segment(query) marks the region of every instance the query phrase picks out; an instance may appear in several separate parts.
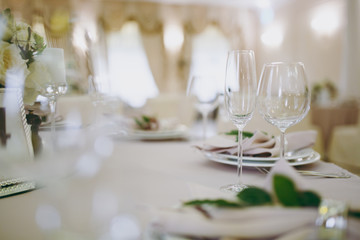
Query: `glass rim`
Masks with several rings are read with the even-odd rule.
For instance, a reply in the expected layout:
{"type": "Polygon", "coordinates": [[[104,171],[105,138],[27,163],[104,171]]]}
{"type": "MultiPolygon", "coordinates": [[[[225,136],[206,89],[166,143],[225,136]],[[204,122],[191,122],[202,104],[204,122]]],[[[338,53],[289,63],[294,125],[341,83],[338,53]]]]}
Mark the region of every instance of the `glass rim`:
{"type": "Polygon", "coordinates": [[[254,53],[254,50],[248,49],[232,49],[234,50],[229,50],[228,53],[254,53]]]}
{"type": "Polygon", "coordinates": [[[280,62],[274,62],[266,63],[265,62],[264,67],[271,66],[290,66],[299,65],[304,67],[304,63],[300,61],[298,62],[282,62],[278,61],[280,62]]]}

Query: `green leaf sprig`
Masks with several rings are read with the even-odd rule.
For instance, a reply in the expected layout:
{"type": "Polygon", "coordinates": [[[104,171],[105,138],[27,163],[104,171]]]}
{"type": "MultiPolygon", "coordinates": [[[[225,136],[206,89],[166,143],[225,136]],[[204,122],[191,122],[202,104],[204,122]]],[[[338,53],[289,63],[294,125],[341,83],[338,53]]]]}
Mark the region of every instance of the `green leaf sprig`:
{"type": "MultiPolygon", "coordinates": [[[[204,207],[206,205],[221,208],[242,208],[256,206],[264,206],[281,205],[285,207],[319,207],[322,198],[316,193],[308,190],[303,191],[299,191],[292,180],[286,176],[282,175],[274,175],[273,182],[274,194],[272,195],[263,189],[256,187],[249,187],[237,194],[236,200],[232,201],[221,199],[204,199],[187,201],[182,204],[185,206],[190,206],[194,207],[201,212],[207,217],[210,218],[210,216],[204,207]]],[[[352,209],[348,209],[348,216],[360,219],[360,210],[352,209]]]]}
{"type": "MultiPolygon", "coordinates": [[[[243,139],[247,138],[251,138],[254,134],[252,132],[244,131],[243,130],[242,135],[243,139]]],[[[224,133],[227,135],[235,135],[236,137],[236,142],[238,142],[238,130],[231,130],[231,131],[224,133]]]]}
{"type": "Polygon", "coordinates": [[[135,116],[134,120],[138,127],[143,130],[157,130],[159,126],[158,120],[154,117],[149,116],[145,115],[142,115],[141,118],[136,118],[135,116]]]}
{"type": "Polygon", "coordinates": [[[281,205],[287,207],[318,207],[321,201],[320,196],[314,192],[310,191],[301,191],[297,189],[294,183],[291,179],[286,176],[276,174],[273,179],[273,183],[274,193],[273,195],[265,190],[258,187],[249,187],[245,189],[236,195],[238,201],[230,201],[222,199],[217,199],[213,200],[209,199],[186,201],[183,206],[191,206],[200,207],[204,205],[211,205],[216,207],[235,208],[239,208],[255,206],[276,205],[276,204],[281,205]]]}

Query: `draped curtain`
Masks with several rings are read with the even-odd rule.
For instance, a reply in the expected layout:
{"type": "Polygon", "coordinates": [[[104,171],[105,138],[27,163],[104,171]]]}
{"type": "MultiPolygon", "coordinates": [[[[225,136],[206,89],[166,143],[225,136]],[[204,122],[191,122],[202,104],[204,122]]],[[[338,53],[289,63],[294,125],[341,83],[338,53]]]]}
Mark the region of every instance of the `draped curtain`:
{"type": "MultiPolygon", "coordinates": [[[[125,1],[116,1],[106,0],[102,1],[84,0],[65,0],[61,1],[51,0],[0,0],[0,4],[2,8],[10,7],[19,16],[32,24],[43,21],[46,35],[50,46],[62,47],[74,66],[73,68],[79,68],[80,75],[86,75],[86,56],[75,45],[73,37],[77,30],[75,25],[79,20],[91,21],[81,17],[85,14],[94,21],[100,23],[105,35],[114,31],[119,31],[127,21],[136,21],[139,25],[143,44],[152,73],[160,93],[173,90],[169,88],[168,69],[175,69],[178,83],[176,91],[185,91],[191,65],[192,45],[193,36],[200,33],[210,24],[214,24],[222,31],[229,41],[232,48],[247,48],[242,28],[246,27],[248,10],[242,10],[234,7],[199,5],[178,5],[153,2],[125,1]],[[164,24],[167,20],[167,15],[165,14],[170,11],[174,12],[178,22],[183,27],[184,41],[179,53],[171,63],[163,42],[164,24]],[[59,21],[68,18],[66,23],[59,21]],[[168,66],[172,63],[176,66],[168,66]]],[[[87,80],[78,76],[75,81],[81,81],[80,86],[86,87],[87,80]]],[[[84,25],[89,24],[85,21],[84,25]]]]}

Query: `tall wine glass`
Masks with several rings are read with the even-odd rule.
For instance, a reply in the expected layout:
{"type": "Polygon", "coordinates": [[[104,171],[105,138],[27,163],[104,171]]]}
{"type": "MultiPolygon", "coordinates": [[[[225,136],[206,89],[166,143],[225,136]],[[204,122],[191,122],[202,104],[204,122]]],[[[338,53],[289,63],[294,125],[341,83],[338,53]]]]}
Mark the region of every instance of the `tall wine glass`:
{"type": "Polygon", "coordinates": [[[47,48],[38,56],[37,60],[40,61],[45,65],[49,78],[47,83],[42,85],[40,90],[42,95],[47,98],[48,98],[50,110],[51,132],[53,143],[55,139],[55,120],[56,106],[58,97],[65,94],[67,90],[67,86],[65,72],[64,53],[63,49],[59,48],[47,48]]]}
{"type": "Polygon", "coordinates": [[[238,183],[228,185],[220,187],[222,191],[240,192],[248,186],[242,183],[242,160],[243,156],[242,135],[243,130],[247,123],[252,117],[256,104],[256,93],[257,85],[255,59],[254,52],[251,50],[233,50],[228,53],[226,69],[225,84],[225,91],[224,95],[225,103],[225,107],[228,113],[230,119],[238,129],[238,154],[237,169],[238,183]]]}
{"type": "Polygon", "coordinates": [[[86,30],[85,34],[85,38],[87,49],[86,54],[88,73],[88,93],[93,104],[95,111],[95,127],[99,127],[100,122],[102,113],[102,109],[105,105],[107,100],[111,93],[111,87],[108,70],[108,61],[106,45],[104,37],[103,30],[100,25],[96,25],[95,29],[91,29],[86,30]]]}
{"type": "Polygon", "coordinates": [[[200,113],[202,117],[202,122],[203,130],[202,137],[204,141],[206,139],[207,131],[207,127],[208,117],[209,113],[215,109],[219,104],[218,100],[219,94],[218,83],[217,85],[216,79],[210,77],[202,76],[194,76],[188,81],[187,92],[187,96],[194,97],[196,101],[195,106],[200,113]]]}
{"type": "Polygon", "coordinates": [[[305,73],[304,64],[300,62],[288,63],[277,62],[266,64],[263,67],[258,89],[258,110],[259,112],[267,122],[278,127],[281,133],[280,144],[280,160],[284,160],[285,150],[285,132],[287,128],[301,121],[307,114],[310,108],[310,92],[305,73]]]}

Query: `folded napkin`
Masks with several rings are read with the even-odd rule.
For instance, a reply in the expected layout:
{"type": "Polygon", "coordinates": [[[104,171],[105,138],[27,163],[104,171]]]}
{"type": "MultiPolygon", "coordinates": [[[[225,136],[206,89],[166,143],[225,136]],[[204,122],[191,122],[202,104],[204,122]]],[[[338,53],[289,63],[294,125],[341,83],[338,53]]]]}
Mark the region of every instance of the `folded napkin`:
{"type": "Polygon", "coordinates": [[[210,218],[206,217],[199,212],[189,208],[177,209],[164,209],[158,212],[156,217],[152,224],[158,229],[169,234],[188,236],[207,237],[211,238],[222,237],[260,238],[275,237],[283,234],[314,223],[317,213],[317,208],[294,208],[272,207],[252,207],[244,209],[213,209],[213,211],[209,211],[210,218]]]}
{"type": "MultiPolygon", "coordinates": [[[[317,214],[317,208],[307,207],[300,207],[264,206],[241,208],[220,208],[205,206],[206,215],[194,208],[190,207],[185,207],[174,209],[161,209],[156,212],[156,216],[152,224],[153,227],[164,234],[187,236],[215,238],[222,237],[255,239],[264,238],[271,238],[283,235],[299,229],[308,227],[314,225],[317,214]]],[[[274,174],[281,174],[286,175],[291,178],[299,190],[304,190],[306,187],[301,176],[284,160],[279,160],[274,166],[264,182],[265,189],[272,193],[272,182],[274,174]]]]}
{"type": "MultiPolygon", "coordinates": [[[[280,142],[279,138],[269,135],[261,131],[255,131],[252,137],[243,139],[243,155],[248,156],[267,157],[279,155],[280,147],[280,142]]],[[[221,134],[207,139],[203,145],[196,146],[198,149],[211,152],[228,154],[233,155],[237,154],[237,143],[234,136],[221,134]]],[[[293,132],[286,134],[286,151],[289,152],[312,146],[314,145],[317,137],[317,132],[313,130],[303,131],[293,132]]]]}

